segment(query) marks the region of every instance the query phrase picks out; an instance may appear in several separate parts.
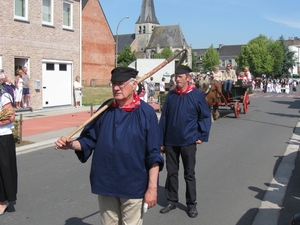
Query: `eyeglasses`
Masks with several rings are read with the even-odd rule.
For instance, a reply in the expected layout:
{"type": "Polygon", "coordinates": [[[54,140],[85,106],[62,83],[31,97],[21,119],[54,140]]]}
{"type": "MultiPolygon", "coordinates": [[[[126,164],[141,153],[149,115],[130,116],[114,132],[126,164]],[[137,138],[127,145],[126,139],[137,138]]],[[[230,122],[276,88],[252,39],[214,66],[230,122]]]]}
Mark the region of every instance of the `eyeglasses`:
{"type": "Polygon", "coordinates": [[[231,65],[227,65],[227,67],[231,67],[231,65]]]}
{"type": "Polygon", "coordinates": [[[112,87],[118,86],[120,90],[123,90],[131,81],[130,80],[127,82],[112,82],[112,87]]]}

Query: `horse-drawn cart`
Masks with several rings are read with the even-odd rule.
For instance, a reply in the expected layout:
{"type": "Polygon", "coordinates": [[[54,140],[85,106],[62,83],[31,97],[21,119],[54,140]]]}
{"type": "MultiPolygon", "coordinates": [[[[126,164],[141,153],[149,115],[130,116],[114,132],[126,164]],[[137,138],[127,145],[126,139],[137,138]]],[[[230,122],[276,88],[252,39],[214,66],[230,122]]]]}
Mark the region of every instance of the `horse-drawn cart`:
{"type": "Polygon", "coordinates": [[[231,93],[227,92],[223,90],[221,94],[221,99],[222,100],[217,103],[218,107],[230,107],[233,111],[234,109],[235,117],[238,118],[241,111],[240,103],[242,104],[243,108],[243,112],[245,115],[248,111],[248,108],[250,103],[249,94],[249,90],[252,85],[251,83],[247,84],[243,84],[241,80],[237,80],[239,81],[232,87],[231,93]]]}
{"type": "Polygon", "coordinates": [[[196,80],[196,86],[201,90],[202,90],[206,97],[206,101],[207,101],[209,106],[213,108],[213,119],[218,119],[220,115],[218,111],[218,107],[230,107],[234,112],[237,119],[241,111],[240,102],[243,106],[243,112],[246,114],[248,111],[248,105],[250,104],[249,95],[249,90],[252,85],[251,83],[243,83],[242,80],[238,80],[232,88],[231,93],[223,91],[221,83],[206,75],[199,75],[196,80]]]}

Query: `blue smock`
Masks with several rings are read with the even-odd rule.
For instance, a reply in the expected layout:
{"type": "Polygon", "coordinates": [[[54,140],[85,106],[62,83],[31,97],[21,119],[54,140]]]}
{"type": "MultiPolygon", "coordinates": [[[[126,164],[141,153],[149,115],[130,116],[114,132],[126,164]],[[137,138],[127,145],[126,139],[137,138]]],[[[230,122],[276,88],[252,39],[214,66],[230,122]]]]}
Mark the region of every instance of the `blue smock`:
{"type": "Polygon", "coordinates": [[[204,93],[195,87],[193,90],[187,93],[182,94],[178,94],[174,91],[170,91],[167,96],[164,104],[159,124],[161,133],[161,146],[187,146],[195,143],[198,139],[204,142],[208,141],[211,124],[211,116],[209,107],[205,99],[204,93]]]}
{"type": "Polygon", "coordinates": [[[157,116],[153,108],[143,101],[141,101],[141,105],[137,108],[129,112],[127,112],[119,108],[111,106],[85,127],[78,139],[81,145],[82,151],[75,151],[80,161],[85,163],[93,152],[90,178],[92,193],[100,195],[123,198],[143,198],[147,188],[149,175],[148,173],[153,164],[158,163],[161,171],[163,167],[163,159],[160,153],[159,136],[158,121],[157,116]]]}

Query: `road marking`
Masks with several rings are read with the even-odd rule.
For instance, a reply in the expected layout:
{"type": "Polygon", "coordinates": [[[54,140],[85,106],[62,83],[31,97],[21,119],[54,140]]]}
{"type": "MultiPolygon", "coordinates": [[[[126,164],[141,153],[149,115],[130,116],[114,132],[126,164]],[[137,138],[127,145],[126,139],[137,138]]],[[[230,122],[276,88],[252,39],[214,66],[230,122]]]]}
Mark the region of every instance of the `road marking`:
{"type": "Polygon", "coordinates": [[[291,95],[284,94],[280,94],[276,95],[277,94],[273,94],[269,95],[253,95],[249,98],[268,98],[272,97],[281,98],[295,98],[300,97],[300,93],[299,95],[295,94],[291,95]]]}

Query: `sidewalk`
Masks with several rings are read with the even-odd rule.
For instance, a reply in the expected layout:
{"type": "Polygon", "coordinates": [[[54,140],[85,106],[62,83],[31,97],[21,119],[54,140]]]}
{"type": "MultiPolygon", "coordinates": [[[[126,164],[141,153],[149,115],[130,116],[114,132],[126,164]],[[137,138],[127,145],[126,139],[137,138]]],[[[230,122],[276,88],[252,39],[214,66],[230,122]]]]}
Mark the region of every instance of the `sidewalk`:
{"type": "MultiPolygon", "coordinates": [[[[70,106],[65,106],[67,107],[52,108],[34,111],[18,112],[16,114],[16,119],[20,119],[21,116],[23,121],[22,126],[22,140],[27,141],[34,142],[31,144],[26,145],[16,148],[17,154],[19,154],[36,150],[41,148],[46,147],[54,146],[55,141],[62,136],[68,136],[72,132],[79,126],[89,119],[93,113],[90,111],[95,112],[99,106],[93,106],[93,109],[89,106],[84,106],[77,108],[70,106]]],[[[160,105],[156,104],[150,104],[156,111],[159,117],[160,113],[158,111],[160,105]]],[[[74,138],[79,137],[80,131],[72,137],[74,138]]]]}

